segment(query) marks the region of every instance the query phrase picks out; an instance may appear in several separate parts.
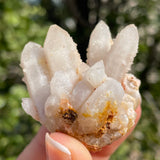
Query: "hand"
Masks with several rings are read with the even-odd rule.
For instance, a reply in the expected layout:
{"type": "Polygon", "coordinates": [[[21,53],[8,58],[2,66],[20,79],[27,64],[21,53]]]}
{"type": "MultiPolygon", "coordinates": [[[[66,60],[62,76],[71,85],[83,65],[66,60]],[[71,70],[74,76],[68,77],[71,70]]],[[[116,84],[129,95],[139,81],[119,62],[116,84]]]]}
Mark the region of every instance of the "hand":
{"type": "Polygon", "coordinates": [[[46,160],[47,158],[50,160],[101,160],[108,160],[109,158],[120,145],[131,133],[137,124],[140,118],[141,114],[141,110],[140,106],[136,109],[137,115],[136,122],[135,124],[126,135],[120,138],[114,142],[110,145],[105,146],[100,152],[94,153],[90,153],[84,145],[80,142],[74,138],[65,134],[57,132],[49,134],[48,133],[45,140],[45,136],[47,132],[47,130],[43,127],[41,127],[38,133],[35,137],[31,142],[24,150],[20,155],[17,160],[46,160]]]}

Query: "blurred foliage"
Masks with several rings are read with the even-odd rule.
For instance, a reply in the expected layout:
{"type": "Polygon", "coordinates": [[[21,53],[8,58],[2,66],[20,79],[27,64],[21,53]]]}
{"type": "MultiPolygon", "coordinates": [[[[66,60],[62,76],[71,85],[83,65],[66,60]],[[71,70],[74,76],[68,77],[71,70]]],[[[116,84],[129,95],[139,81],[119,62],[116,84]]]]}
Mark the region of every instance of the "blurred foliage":
{"type": "Polygon", "coordinates": [[[33,137],[39,128],[40,124],[34,121],[32,118],[25,114],[21,107],[21,98],[29,96],[28,95],[26,88],[22,81],[22,72],[19,66],[20,60],[20,54],[25,44],[29,41],[33,41],[42,45],[47,31],[50,24],[55,23],[59,25],[68,31],[78,45],[78,49],[84,61],[86,57],[85,55],[88,42],[89,36],[96,23],[101,19],[105,21],[110,27],[113,37],[114,37],[119,30],[128,24],[133,23],[138,27],[140,38],[139,51],[132,69],[136,76],[142,80],[141,90],[142,98],[142,117],[136,129],[130,137],[121,146],[114,154],[111,158],[111,160],[116,160],[120,159],[127,160],[160,160],[160,83],[160,0],[115,0],[111,1],[107,0],[68,0],[64,1],[60,0],[0,0],[0,143],[0,160],[15,160],[17,156],[29,142],[33,137]]]}

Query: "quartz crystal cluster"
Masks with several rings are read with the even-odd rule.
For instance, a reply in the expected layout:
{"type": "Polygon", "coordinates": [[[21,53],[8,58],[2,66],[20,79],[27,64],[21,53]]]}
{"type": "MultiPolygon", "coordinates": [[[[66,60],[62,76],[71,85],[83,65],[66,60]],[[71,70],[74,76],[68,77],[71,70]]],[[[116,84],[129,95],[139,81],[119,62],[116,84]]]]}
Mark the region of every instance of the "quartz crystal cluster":
{"type": "Polygon", "coordinates": [[[24,82],[26,83],[30,98],[22,98],[22,106],[26,113],[30,115],[47,128],[50,132],[59,131],[70,135],[76,138],[86,145],[90,151],[98,151],[104,146],[111,143],[125,134],[134,125],[136,117],[135,109],[140,104],[141,98],[139,92],[140,81],[133,75],[128,73],[134,58],[137,52],[139,38],[137,28],[132,24],[127,26],[119,32],[115,39],[112,39],[109,27],[101,20],[92,31],[87,51],[87,63],[83,63],[77,50],[76,45],[68,33],[57,25],[50,26],[43,47],[35,43],[31,42],[27,43],[24,48],[21,57],[21,65],[24,75],[24,82]]]}

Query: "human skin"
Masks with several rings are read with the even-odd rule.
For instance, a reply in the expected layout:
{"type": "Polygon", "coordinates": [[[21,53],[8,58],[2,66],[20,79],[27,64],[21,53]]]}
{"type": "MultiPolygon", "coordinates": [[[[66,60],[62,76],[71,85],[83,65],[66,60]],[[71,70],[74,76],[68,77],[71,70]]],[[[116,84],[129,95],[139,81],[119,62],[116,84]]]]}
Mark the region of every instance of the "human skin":
{"type": "Polygon", "coordinates": [[[37,134],[30,143],[23,151],[19,156],[17,160],[47,160],[45,159],[54,160],[71,160],[93,160],[108,160],[109,158],[115,151],[125,140],[131,133],[133,131],[139,120],[141,115],[141,108],[139,105],[136,110],[137,116],[135,122],[135,124],[125,136],[123,136],[111,144],[104,147],[103,148],[100,152],[94,153],[90,153],[87,149],[81,142],[74,138],[70,136],[60,132],[50,133],[50,138],[61,144],[66,147],[70,151],[71,155],[72,156],[70,156],[65,153],[64,153],[48,143],[49,142],[45,141],[45,136],[47,132],[48,132],[46,128],[42,126],[37,134]]]}

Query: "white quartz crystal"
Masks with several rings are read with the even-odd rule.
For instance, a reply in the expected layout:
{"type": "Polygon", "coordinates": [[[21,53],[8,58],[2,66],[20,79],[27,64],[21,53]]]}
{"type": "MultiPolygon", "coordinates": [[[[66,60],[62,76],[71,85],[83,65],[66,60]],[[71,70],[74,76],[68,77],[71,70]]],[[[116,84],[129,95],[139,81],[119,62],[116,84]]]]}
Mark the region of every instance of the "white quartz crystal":
{"type": "Polygon", "coordinates": [[[87,63],[88,61],[89,65],[93,65],[96,62],[100,60],[104,60],[108,51],[109,51],[113,42],[112,41],[111,34],[109,28],[105,23],[106,22],[100,21],[96,26],[92,33],[91,34],[90,40],[89,43],[88,51],[87,56],[88,58],[87,63]]]}
{"type": "Polygon", "coordinates": [[[71,95],[71,101],[70,99],[72,106],[76,109],[78,109],[87,99],[92,92],[93,92],[94,88],[90,85],[84,80],[82,80],[78,82],[74,88],[71,95]],[[77,100],[78,98],[78,102],[77,100]]]}
{"type": "Polygon", "coordinates": [[[56,71],[61,70],[72,69],[77,70],[79,65],[81,62],[81,60],[77,50],[76,45],[73,41],[69,34],[64,30],[60,28],[60,27],[56,25],[52,25],[49,29],[47,35],[44,45],[45,54],[49,67],[50,71],[52,75],[53,76],[56,71]]]}
{"type": "Polygon", "coordinates": [[[90,151],[98,151],[104,146],[111,143],[128,132],[135,122],[136,114],[135,110],[140,103],[141,99],[139,91],[140,81],[131,74],[127,73],[130,68],[138,48],[138,35],[137,28],[133,25],[129,25],[126,27],[119,33],[114,41],[112,41],[111,34],[108,26],[102,21],[100,21],[91,34],[87,55],[87,64],[81,60],[75,44],[69,34],[57,25],[53,25],[49,28],[44,45],[44,48],[37,44],[32,42],[26,44],[23,50],[21,58],[21,65],[24,75],[24,81],[26,84],[29,92],[30,98],[22,98],[22,106],[26,113],[30,115],[35,119],[43,124],[51,132],[58,131],[63,132],[72,136],[83,142],[90,151]]]}
{"type": "Polygon", "coordinates": [[[30,115],[35,119],[38,121],[40,120],[39,117],[37,110],[34,105],[34,104],[31,98],[23,98],[22,101],[22,106],[25,112],[30,115]]]}
{"type": "Polygon", "coordinates": [[[39,115],[40,121],[42,124],[45,120],[45,116],[44,109],[45,102],[47,99],[50,93],[49,80],[49,72],[47,68],[47,63],[45,59],[44,50],[41,46],[32,42],[30,42],[26,44],[23,50],[21,57],[21,66],[23,69],[24,76],[24,80],[27,84],[27,86],[29,93],[37,110],[39,115]]]}
{"type": "Polygon", "coordinates": [[[106,80],[107,76],[105,73],[105,68],[102,60],[97,62],[87,70],[85,74],[84,79],[95,88],[96,88],[100,85],[106,80]],[[96,79],[95,77],[96,74],[96,79]]]}
{"type": "Polygon", "coordinates": [[[104,83],[97,88],[96,89],[90,96],[82,106],[80,109],[79,116],[79,124],[80,130],[84,133],[82,134],[87,134],[96,133],[100,127],[101,128],[103,124],[104,125],[102,121],[104,121],[110,113],[108,112],[113,112],[117,110],[120,105],[121,102],[124,95],[124,91],[120,83],[115,80],[111,78],[108,78],[104,83]],[[88,125],[88,118],[91,122],[93,118],[94,123],[91,125],[95,127],[90,128],[85,125],[88,125]]]}
{"type": "Polygon", "coordinates": [[[124,77],[126,73],[130,68],[130,67],[133,62],[133,60],[136,55],[138,47],[138,42],[139,38],[137,28],[133,25],[129,25],[126,27],[119,33],[114,41],[114,43],[111,48],[104,61],[106,69],[106,74],[111,77],[115,78],[116,80],[121,81],[123,77],[124,77]]]}

